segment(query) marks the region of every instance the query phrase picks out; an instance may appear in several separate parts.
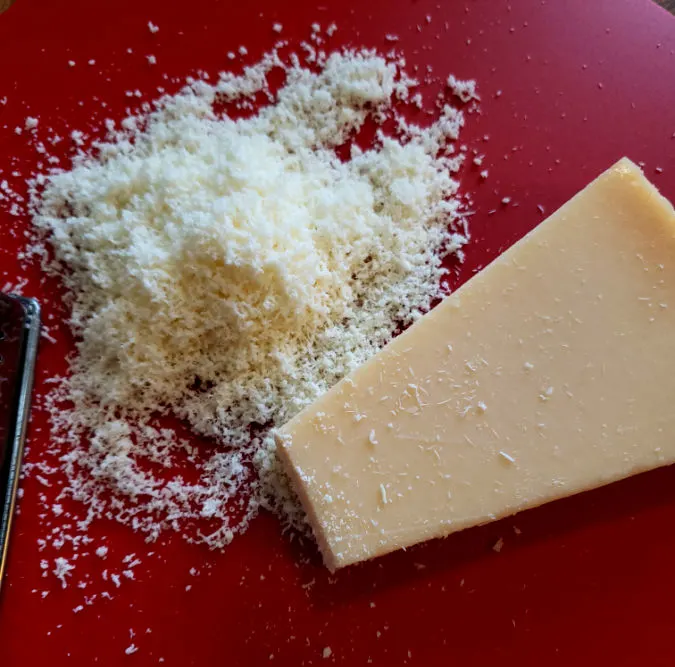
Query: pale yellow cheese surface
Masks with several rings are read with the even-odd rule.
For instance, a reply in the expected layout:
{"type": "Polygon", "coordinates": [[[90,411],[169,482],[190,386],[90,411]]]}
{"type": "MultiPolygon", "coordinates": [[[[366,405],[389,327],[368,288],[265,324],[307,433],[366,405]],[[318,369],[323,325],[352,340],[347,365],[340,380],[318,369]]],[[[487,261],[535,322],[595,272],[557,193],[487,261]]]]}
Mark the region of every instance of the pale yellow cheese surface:
{"type": "Polygon", "coordinates": [[[308,513],[327,566],[333,569],[484,522],[675,461],[675,211],[632,163],[624,158],[387,347],[279,431],[280,452],[308,513]]]}

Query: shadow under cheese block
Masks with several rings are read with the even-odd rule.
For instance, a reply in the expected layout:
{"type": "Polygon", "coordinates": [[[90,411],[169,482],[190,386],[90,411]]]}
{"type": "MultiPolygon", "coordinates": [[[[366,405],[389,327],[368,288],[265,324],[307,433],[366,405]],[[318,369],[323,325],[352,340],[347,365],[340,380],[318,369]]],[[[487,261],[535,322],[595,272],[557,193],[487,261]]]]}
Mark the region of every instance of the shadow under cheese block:
{"type": "Polygon", "coordinates": [[[331,570],[515,513],[675,461],[675,211],[630,160],[622,159],[496,260],[276,433],[280,454],[309,517],[326,565],[331,570]]]}

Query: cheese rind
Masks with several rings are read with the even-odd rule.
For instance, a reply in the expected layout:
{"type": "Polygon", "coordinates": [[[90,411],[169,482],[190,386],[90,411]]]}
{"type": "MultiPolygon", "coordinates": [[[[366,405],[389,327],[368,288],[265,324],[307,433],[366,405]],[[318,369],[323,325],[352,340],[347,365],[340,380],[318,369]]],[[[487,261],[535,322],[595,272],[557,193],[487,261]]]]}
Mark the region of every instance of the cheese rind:
{"type": "Polygon", "coordinates": [[[675,211],[631,161],[624,158],[356,371],[284,426],[277,434],[280,454],[308,513],[327,567],[334,569],[482,523],[675,461],[675,234],[675,211]]]}

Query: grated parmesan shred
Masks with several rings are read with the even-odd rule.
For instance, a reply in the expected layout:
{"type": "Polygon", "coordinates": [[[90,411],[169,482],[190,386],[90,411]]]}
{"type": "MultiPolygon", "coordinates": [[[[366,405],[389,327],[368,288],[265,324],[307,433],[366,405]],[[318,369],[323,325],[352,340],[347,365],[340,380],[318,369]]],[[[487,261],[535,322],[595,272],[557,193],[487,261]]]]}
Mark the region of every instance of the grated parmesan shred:
{"type": "MultiPolygon", "coordinates": [[[[118,131],[110,121],[107,139],[78,154],[69,170],[58,170],[34,184],[33,223],[52,249],[44,268],[64,282],[77,348],[69,373],[46,398],[52,419],[53,452],[69,482],[59,497],[69,496],[85,505],[76,527],[83,532],[99,516],[115,519],[155,539],[165,530],[179,531],[189,540],[223,548],[263,508],[273,509],[298,524],[302,518],[278,471],[270,429],[285,422],[376,352],[399,328],[416,320],[442,295],[443,257],[460,253],[468,238],[454,174],[462,163],[453,146],[465,119],[462,112],[445,103],[435,123],[425,129],[407,122],[400,108],[418,86],[397,61],[367,50],[350,50],[319,56],[310,69],[295,55],[285,64],[274,51],[239,76],[224,72],[215,84],[194,80],[176,95],[162,97],[150,111],[126,118],[118,131]],[[157,417],[176,417],[216,444],[206,453],[177,430],[158,425],[157,417]],[[235,120],[219,109],[223,104],[245,109],[262,93],[270,104],[235,120]],[[351,141],[370,120],[380,125],[373,143],[360,147],[351,141]],[[268,75],[282,69],[286,81],[276,93],[267,88],[268,75]]],[[[54,573],[65,585],[70,565],[59,560],[54,573]]]]}

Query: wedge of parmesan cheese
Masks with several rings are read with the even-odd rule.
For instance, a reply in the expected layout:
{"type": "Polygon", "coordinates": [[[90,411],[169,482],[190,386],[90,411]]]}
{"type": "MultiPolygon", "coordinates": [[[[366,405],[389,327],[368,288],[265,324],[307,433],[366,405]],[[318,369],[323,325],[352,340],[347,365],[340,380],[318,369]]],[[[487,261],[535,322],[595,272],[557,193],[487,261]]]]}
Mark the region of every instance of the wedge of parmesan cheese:
{"type": "Polygon", "coordinates": [[[308,513],[327,566],[333,569],[511,514],[675,461],[675,211],[629,160],[623,159],[401,336],[282,428],[277,436],[285,462],[308,513]]]}

